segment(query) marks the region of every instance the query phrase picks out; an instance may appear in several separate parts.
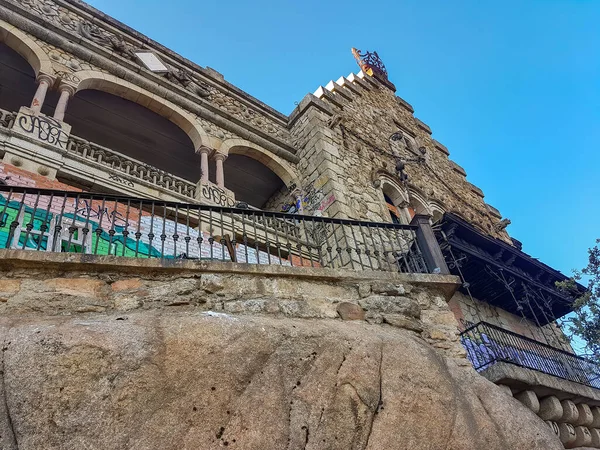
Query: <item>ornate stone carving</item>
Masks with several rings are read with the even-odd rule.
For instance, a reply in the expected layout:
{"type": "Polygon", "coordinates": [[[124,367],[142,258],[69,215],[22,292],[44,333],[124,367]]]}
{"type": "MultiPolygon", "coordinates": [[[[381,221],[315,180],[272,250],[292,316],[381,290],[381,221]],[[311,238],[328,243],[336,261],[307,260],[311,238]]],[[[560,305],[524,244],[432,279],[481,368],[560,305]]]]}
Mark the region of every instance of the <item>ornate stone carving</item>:
{"type": "Polygon", "coordinates": [[[507,227],[507,226],[511,224],[511,221],[508,219],[506,218],[502,220],[494,225],[494,230],[498,232],[505,230],[507,227]]]}
{"type": "MultiPolygon", "coordinates": [[[[134,51],[148,47],[134,37],[104,28],[101,21],[90,22],[87,18],[80,16],[74,6],[62,6],[51,0],[10,0],[41,16],[43,20],[73,33],[128,59],[137,63],[134,51]]],[[[262,112],[254,109],[252,105],[248,106],[229,93],[203,83],[193,75],[193,71],[188,71],[179,67],[171,67],[170,75],[167,76],[169,80],[183,87],[194,95],[203,98],[209,98],[218,108],[276,138],[289,143],[290,136],[286,126],[278,122],[262,112]]],[[[63,66],[56,69],[60,72],[86,70],[99,70],[86,62],[82,62],[71,55],[44,42],[38,40],[39,44],[53,60],[63,66]]],[[[151,49],[161,56],[162,52],[158,49],[151,49]]]]}
{"type": "Polygon", "coordinates": [[[184,69],[172,69],[164,75],[172,82],[182,85],[183,87],[201,97],[206,98],[210,96],[209,87],[205,84],[199,81],[194,79],[188,71],[184,69]]]}
{"type": "Polygon", "coordinates": [[[61,79],[63,81],[71,83],[75,85],[79,84],[81,80],[77,76],[70,72],[64,71],[56,71],[55,69],[55,74],[57,78],[61,79]]]}

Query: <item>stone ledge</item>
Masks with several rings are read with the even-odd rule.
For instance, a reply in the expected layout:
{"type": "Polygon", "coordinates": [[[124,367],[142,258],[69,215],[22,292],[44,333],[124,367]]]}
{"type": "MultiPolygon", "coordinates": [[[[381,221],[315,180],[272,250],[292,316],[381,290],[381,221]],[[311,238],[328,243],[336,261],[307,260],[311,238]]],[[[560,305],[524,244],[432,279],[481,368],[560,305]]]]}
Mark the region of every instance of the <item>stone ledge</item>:
{"type": "Polygon", "coordinates": [[[415,117],[415,121],[416,121],[418,127],[430,135],[432,134],[432,131],[430,127],[425,123],[419,119],[415,117]]]}
{"type": "Polygon", "coordinates": [[[450,163],[452,170],[461,175],[464,177],[468,176],[467,175],[466,171],[459,165],[453,161],[450,160],[450,163]]]}
{"type": "Polygon", "coordinates": [[[471,183],[469,183],[469,187],[471,191],[480,197],[483,198],[485,197],[484,193],[480,188],[475,185],[471,183]]]}
{"type": "Polygon", "coordinates": [[[446,146],[445,146],[437,140],[433,139],[434,147],[443,153],[447,156],[451,155],[450,154],[450,153],[446,146]]]}
{"type": "Polygon", "coordinates": [[[396,96],[396,100],[398,103],[400,105],[406,109],[412,114],[414,114],[414,109],[411,104],[406,101],[400,97],[398,96],[396,96]]]}
{"type": "Polygon", "coordinates": [[[509,386],[516,391],[531,390],[535,392],[537,396],[541,398],[551,395],[555,396],[561,400],[568,399],[576,403],[584,402],[590,405],[596,406],[600,406],[600,390],[574,382],[504,362],[498,362],[480,373],[492,382],[509,386]]]}
{"type": "Polygon", "coordinates": [[[92,270],[100,272],[115,272],[133,274],[142,271],[146,274],[151,273],[213,273],[286,277],[334,282],[357,282],[366,281],[396,283],[404,283],[437,289],[449,299],[460,285],[458,276],[451,275],[370,271],[355,271],[347,269],[337,269],[251,264],[227,262],[210,262],[178,259],[138,258],[92,255],[72,253],[58,253],[38,252],[8,249],[0,249],[0,269],[5,270],[32,268],[38,269],[80,272],[88,272],[92,270]]]}
{"type": "Polygon", "coordinates": [[[502,219],[502,216],[499,210],[491,205],[486,203],[485,205],[487,209],[491,214],[499,219],[502,219]]]}

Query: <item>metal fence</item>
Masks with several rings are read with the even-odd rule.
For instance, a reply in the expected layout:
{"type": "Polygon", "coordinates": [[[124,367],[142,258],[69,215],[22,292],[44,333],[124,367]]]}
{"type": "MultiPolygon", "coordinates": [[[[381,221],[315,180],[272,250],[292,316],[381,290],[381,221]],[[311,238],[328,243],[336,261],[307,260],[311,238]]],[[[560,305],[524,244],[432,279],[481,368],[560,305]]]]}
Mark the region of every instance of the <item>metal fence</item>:
{"type": "Polygon", "coordinates": [[[179,203],[112,195],[61,191],[0,185],[0,247],[33,251],[68,252],[102,255],[113,255],[143,258],[174,258],[245,263],[395,271],[417,273],[429,272],[417,239],[417,226],[294,215],[241,208],[233,208],[185,203],[179,203]]]}
{"type": "Polygon", "coordinates": [[[600,365],[569,352],[559,349],[485,322],[480,322],[461,332],[461,342],[467,351],[468,357],[476,370],[481,371],[487,369],[497,362],[501,361],[593,387],[600,388],[600,365]]]}

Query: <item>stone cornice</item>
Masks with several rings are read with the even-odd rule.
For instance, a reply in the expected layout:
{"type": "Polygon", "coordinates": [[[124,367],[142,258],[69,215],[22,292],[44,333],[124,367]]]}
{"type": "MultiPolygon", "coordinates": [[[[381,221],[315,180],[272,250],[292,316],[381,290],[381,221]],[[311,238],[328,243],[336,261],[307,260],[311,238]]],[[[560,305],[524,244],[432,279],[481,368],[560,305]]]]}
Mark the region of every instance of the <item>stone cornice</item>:
{"type": "Polygon", "coordinates": [[[107,15],[101,11],[82,1],[78,0],[53,0],[58,4],[70,9],[75,12],[83,11],[92,17],[92,23],[98,23],[101,21],[141,42],[150,48],[166,55],[176,62],[187,67],[192,71],[200,74],[205,78],[209,79],[213,82],[238,95],[240,100],[244,100],[249,104],[251,104],[265,113],[271,115],[273,119],[280,121],[283,126],[287,123],[287,116],[264,103],[228,82],[221,78],[215,76],[214,71],[208,70],[171,50],[159,43],[121,22],[107,15]]]}
{"type": "MultiPolygon", "coordinates": [[[[42,40],[61,48],[79,58],[111,73],[118,77],[131,82],[213,123],[261,146],[293,163],[297,163],[296,150],[293,146],[274,137],[252,126],[230,114],[193,95],[181,87],[176,85],[168,80],[149,71],[144,70],[138,65],[109,50],[48,21],[43,21],[43,25],[39,24],[42,19],[37,15],[23,8],[14,2],[4,2],[9,8],[0,8],[0,18],[42,40]],[[118,58],[118,62],[113,61],[118,58]]],[[[98,20],[92,17],[85,20],[98,20]]]]}

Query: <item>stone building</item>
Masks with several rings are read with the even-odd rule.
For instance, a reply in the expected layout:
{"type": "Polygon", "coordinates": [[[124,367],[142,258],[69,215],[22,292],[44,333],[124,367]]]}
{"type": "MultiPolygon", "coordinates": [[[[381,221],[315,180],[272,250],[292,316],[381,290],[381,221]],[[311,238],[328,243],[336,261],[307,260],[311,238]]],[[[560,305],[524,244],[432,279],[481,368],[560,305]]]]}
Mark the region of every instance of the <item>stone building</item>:
{"type": "MultiPolygon", "coordinates": [[[[464,169],[450,158],[449,149],[433,138],[430,127],[414,115],[413,107],[398,95],[378,55],[352,49],[361,69],[317,88],[288,117],[235,87],[214,69],[201,67],[78,0],[0,0],[0,246],[8,276],[0,282],[0,305],[7,314],[36,311],[50,314],[57,311],[104,312],[108,309],[95,303],[64,303],[84,276],[121,267],[128,274],[136,263],[109,262],[101,257],[138,257],[140,276],[111,283],[110,300],[114,311],[130,311],[148,304],[193,305],[185,276],[166,291],[182,299],[157,299],[147,292],[163,275],[148,275],[178,264],[186,271],[215,272],[202,282],[204,308],[234,313],[280,314],[291,317],[356,319],[411,330],[447,358],[467,360],[485,377],[499,385],[543,419],[566,447],[600,447],[600,373],[595,365],[575,355],[555,321],[570,312],[572,299],[554,288],[565,276],[527,255],[505,229],[510,222],[484,200],[484,192],[469,182],[464,169]],[[28,306],[31,289],[53,293],[56,304],[28,306]],[[78,272],[65,283],[55,270],[78,272]],[[236,288],[222,286],[219,277],[226,277],[236,288]],[[19,272],[17,267],[29,267],[31,279],[19,272]],[[272,281],[258,283],[256,273],[272,281]]],[[[83,297],[95,298],[106,286],[101,282],[83,297]]]]}

